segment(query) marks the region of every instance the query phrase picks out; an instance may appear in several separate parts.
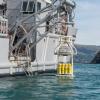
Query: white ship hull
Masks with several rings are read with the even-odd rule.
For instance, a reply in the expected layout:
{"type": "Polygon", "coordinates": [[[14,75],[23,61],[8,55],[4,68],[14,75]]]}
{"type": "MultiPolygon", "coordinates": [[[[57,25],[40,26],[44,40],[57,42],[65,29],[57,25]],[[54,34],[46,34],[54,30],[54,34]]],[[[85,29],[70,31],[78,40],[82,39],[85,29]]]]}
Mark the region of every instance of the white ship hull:
{"type": "MultiPolygon", "coordinates": [[[[50,36],[46,37],[38,43],[36,51],[36,59],[35,61],[31,63],[32,69],[30,69],[34,72],[38,72],[41,71],[39,72],[44,71],[42,72],[46,71],[51,70],[56,70],[57,64],[57,57],[58,56],[54,55],[54,51],[57,45],[58,40],[58,36],[54,35],[56,36],[52,36],[48,35],[50,36]],[[46,40],[48,37],[48,41],[46,40]]],[[[9,39],[7,38],[0,38],[0,48],[1,46],[0,55],[0,75],[12,75],[17,74],[24,73],[23,68],[22,68],[19,66],[17,66],[17,63],[11,62],[8,60],[9,44],[9,39]]]]}
{"type": "Polygon", "coordinates": [[[34,72],[45,72],[53,70],[60,69],[57,73],[61,75],[66,74],[72,74],[73,76],[73,55],[75,54],[76,50],[73,43],[74,43],[76,36],[76,29],[73,20],[72,11],[74,10],[75,4],[74,2],[71,3],[66,0],[58,1],[60,2],[54,1],[48,3],[50,4],[47,4],[48,2],[44,0],[35,0],[29,1],[31,0],[22,1],[24,0],[19,0],[15,2],[15,0],[9,1],[11,0],[7,0],[4,5],[1,5],[1,10],[2,8],[3,7],[8,9],[5,12],[6,17],[4,17],[4,10],[0,18],[0,49],[1,47],[0,54],[0,75],[18,75],[22,73],[29,75],[34,74],[34,72]]]}

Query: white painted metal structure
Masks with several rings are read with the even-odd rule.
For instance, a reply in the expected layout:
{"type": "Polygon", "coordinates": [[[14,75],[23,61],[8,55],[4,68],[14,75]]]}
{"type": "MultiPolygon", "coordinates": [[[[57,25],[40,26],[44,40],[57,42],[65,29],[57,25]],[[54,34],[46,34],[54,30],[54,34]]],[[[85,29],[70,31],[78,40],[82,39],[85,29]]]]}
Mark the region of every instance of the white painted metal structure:
{"type": "Polygon", "coordinates": [[[73,11],[75,7],[75,5],[74,1],[69,2],[69,0],[8,0],[6,1],[7,5],[7,8],[6,13],[8,21],[6,19],[6,22],[8,22],[8,27],[7,29],[9,30],[8,35],[9,38],[5,37],[6,38],[0,38],[0,46],[2,49],[1,51],[1,55],[0,59],[1,61],[4,57],[4,63],[0,63],[0,74],[19,74],[25,71],[26,75],[32,75],[34,71],[35,72],[51,70],[55,70],[57,66],[58,60],[58,53],[55,54],[56,49],[58,45],[60,45],[59,39],[65,37],[67,38],[65,39],[70,39],[65,43],[69,43],[68,48],[71,52],[71,55],[68,55],[66,55],[66,62],[70,62],[70,59],[72,54],[72,57],[74,53],[74,49],[76,53],[76,50],[73,43],[74,43],[76,36],[76,31],[74,23],[74,16],[73,11]],[[6,47],[2,48],[1,44],[2,41],[6,47]],[[67,42],[71,39],[71,43],[67,42]]]}

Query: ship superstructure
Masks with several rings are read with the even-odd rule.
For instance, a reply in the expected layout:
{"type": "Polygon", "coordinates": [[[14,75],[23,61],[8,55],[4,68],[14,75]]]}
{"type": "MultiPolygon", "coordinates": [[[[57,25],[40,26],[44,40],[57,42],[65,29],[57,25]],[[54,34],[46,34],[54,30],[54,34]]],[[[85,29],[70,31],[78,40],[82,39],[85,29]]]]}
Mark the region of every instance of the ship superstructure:
{"type": "Polygon", "coordinates": [[[27,75],[33,75],[33,72],[37,72],[51,70],[57,70],[57,74],[60,75],[72,75],[73,77],[73,55],[77,53],[75,46],[74,48],[74,43],[76,36],[76,30],[74,22],[74,16],[75,2],[71,0],[6,0],[5,3],[6,7],[7,8],[3,10],[3,17],[6,21],[6,31],[7,35],[6,39],[9,41],[4,43],[9,44],[8,57],[8,61],[10,65],[6,67],[2,70],[7,71],[4,73],[17,74],[24,72],[27,75]]]}

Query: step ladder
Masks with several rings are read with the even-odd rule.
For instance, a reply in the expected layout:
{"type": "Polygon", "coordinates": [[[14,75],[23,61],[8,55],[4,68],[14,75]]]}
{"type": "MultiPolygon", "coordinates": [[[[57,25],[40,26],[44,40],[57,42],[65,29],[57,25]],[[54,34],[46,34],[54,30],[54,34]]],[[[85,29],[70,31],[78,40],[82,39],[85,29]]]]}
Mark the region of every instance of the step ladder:
{"type": "Polygon", "coordinates": [[[9,57],[10,62],[16,63],[19,68],[22,68],[23,72],[27,75],[25,76],[33,76],[32,65],[31,67],[30,53],[29,48],[27,45],[26,52],[26,56],[22,56],[24,55],[20,53],[19,52],[18,48],[15,52],[15,55],[13,55],[9,57]]]}

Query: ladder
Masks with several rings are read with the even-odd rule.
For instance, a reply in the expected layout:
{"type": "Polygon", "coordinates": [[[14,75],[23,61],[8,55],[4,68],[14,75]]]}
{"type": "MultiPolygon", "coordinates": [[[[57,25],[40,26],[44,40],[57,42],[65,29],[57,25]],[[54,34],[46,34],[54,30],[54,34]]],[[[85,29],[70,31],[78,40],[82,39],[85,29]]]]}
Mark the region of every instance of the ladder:
{"type": "Polygon", "coordinates": [[[14,56],[13,56],[8,59],[12,62],[16,63],[19,68],[22,68],[23,72],[27,75],[25,76],[33,76],[33,73],[31,64],[30,55],[29,48],[27,45],[26,51],[26,55],[24,56],[25,55],[21,56],[23,55],[19,52],[20,51],[20,47],[19,50],[16,49],[16,52],[14,56]],[[11,58],[13,57],[13,59],[11,58]]]}

